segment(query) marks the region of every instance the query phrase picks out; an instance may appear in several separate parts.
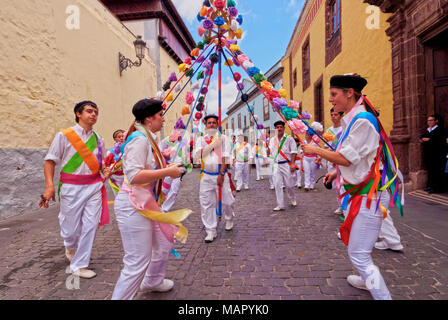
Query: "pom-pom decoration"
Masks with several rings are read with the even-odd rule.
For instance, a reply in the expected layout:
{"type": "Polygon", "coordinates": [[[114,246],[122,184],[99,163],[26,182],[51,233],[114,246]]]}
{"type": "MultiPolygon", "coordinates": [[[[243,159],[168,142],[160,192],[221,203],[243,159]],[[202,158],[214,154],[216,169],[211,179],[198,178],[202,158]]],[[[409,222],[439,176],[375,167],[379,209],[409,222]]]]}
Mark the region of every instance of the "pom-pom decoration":
{"type": "Polygon", "coordinates": [[[210,60],[211,62],[216,64],[217,63],[219,62],[219,55],[215,53],[214,53],[210,55],[210,60]]]}
{"type": "Polygon", "coordinates": [[[211,60],[208,59],[204,61],[202,65],[205,69],[211,68],[210,67],[212,63],[211,60]]]}
{"type": "Polygon", "coordinates": [[[205,77],[204,72],[202,69],[198,74],[197,76],[197,80],[203,79],[205,77]]]}
{"type": "Polygon", "coordinates": [[[214,5],[216,9],[221,10],[225,8],[226,4],[227,3],[223,0],[216,0],[213,2],[213,6],[214,5]]]}
{"type": "Polygon", "coordinates": [[[279,89],[279,92],[280,96],[286,99],[287,97],[287,90],[283,88],[279,89]]]}
{"type": "Polygon", "coordinates": [[[311,114],[305,110],[303,110],[302,113],[302,119],[306,120],[310,120],[311,118],[311,114]]]}
{"type": "Polygon", "coordinates": [[[298,112],[297,111],[290,108],[286,106],[283,106],[281,110],[281,111],[283,115],[287,121],[297,118],[298,114],[298,112]]]}
{"type": "Polygon", "coordinates": [[[177,74],[173,72],[173,74],[172,72],[168,80],[171,82],[176,82],[178,80],[176,75],[177,74]]]}
{"type": "Polygon", "coordinates": [[[192,56],[199,56],[199,48],[196,48],[194,49],[190,52],[191,57],[192,56]]]}
{"type": "Polygon", "coordinates": [[[267,94],[270,100],[273,100],[275,98],[281,98],[281,96],[278,91],[274,90],[271,90],[267,92],[267,94]]]}
{"type": "Polygon", "coordinates": [[[260,69],[259,69],[255,67],[251,67],[247,69],[247,71],[250,77],[252,77],[256,74],[260,72],[260,69]]]}
{"type": "Polygon", "coordinates": [[[273,102],[274,106],[279,110],[280,109],[284,106],[287,106],[288,105],[287,101],[283,98],[274,98],[272,102],[273,102]]]}
{"type": "Polygon", "coordinates": [[[195,99],[194,96],[192,92],[187,92],[186,98],[186,102],[189,106],[190,105],[194,102],[195,99]]]}
{"type": "Polygon", "coordinates": [[[225,65],[228,66],[233,66],[234,65],[233,60],[229,59],[228,58],[225,62],[225,65]]]}
{"type": "Polygon", "coordinates": [[[198,112],[195,114],[195,118],[198,120],[200,120],[202,117],[202,113],[198,112]]]}
{"type": "Polygon", "coordinates": [[[306,133],[308,128],[307,127],[302,121],[296,118],[294,118],[289,121],[288,120],[288,125],[295,135],[301,135],[306,133]]]}
{"type": "Polygon", "coordinates": [[[237,84],[237,90],[241,90],[240,91],[244,90],[244,83],[240,82],[238,83],[237,84]]]}
{"type": "Polygon", "coordinates": [[[253,63],[250,61],[248,60],[246,61],[242,64],[244,68],[248,69],[249,68],[255,67],[253,63]]]}
{"type": "Polygon", "coordinates": [[[263,80],[265,81],[262,81],[260,85],[263,91],[267,92],[273,90],[273,86],[270,82],[263,80]]]}
{"type": "Polygon", "coordinates": [[[213,21],[217,26],[221,26],[225,24],[225,22],[224,18],[223,18],[220,16],[214,19],[216,20],[213,21]]]}
{"type": "Polygon", "coordinates": [[[171,93],[166,97],[166,101],[169,102],[173,101],[174,98],[172,93],[171,93]]]}
{"type": "Polygon", "coordinates": [[[236,50],[240,51],[240,47],[236,44],[231,44],[230,46],[230,50],[233,52],[238,51],[236,50]]]}
{"type": "Polygon", "coordinates": [[[181,113],[182,116],[190,114],[190,110],[189,105],[186,105],[182,108],[181,113]]]}
{"type": "Polygon", "coordinates": [[[323,132],[323,125],[321,123],[317,122],[313,122],[311,125],[311,129],[312,127],[314,131],[318,133],[323,132]]]}
{"type": "Polygon", "coordinates": [[[178,68],[179,72],[184,72],[188,69],[188,65],[184,63],[180,64],[179,63],[178,68]]]}
{"type": "Polygon", "coordinates": [[[233,18],[238,16],[238,10],[234,7],[230,7],[229,9],[228,7],[228,11],[231,18],[232,17],[233,18]]]}
{"type": "Polygon", "coordinates": [[[298,111],[299,107],[299,105],[296,101],[290,100],[289,107],[293,109],[298,111]]]}
{"type": "Polygon", "coordinates": [[[242,78],[240,73],[236,72],[235,72],[233,77],[236,82],[239,82],[241,79],[242,78]]]}
{"type": "Polygon", "coordinates": [[[252,79],[253,79],[254,82],[258,85],[260,85],[263,80],[267,80],[266,79],[262,74],[258,73],[254,75],[252,79]]]}
{"type": "Polygon", "coordinates": [[[205,19],[202,23],[203,28],[207,30],[212,30],[214,26],[214,22],[210,19],[205,19]]]}
{"type": "Polygon", "coordinates": [[[199,84],[200,83],[196,82],[190,87],[191,90],[195,90],[199,89],[199,84]]]}
{"type": "Polygon", "coordinates": [[[335,138],[335,135],[329,132],[327,132],[322,135],[322,136],[324,140],[328,142],[332,142],[335,138]]]}

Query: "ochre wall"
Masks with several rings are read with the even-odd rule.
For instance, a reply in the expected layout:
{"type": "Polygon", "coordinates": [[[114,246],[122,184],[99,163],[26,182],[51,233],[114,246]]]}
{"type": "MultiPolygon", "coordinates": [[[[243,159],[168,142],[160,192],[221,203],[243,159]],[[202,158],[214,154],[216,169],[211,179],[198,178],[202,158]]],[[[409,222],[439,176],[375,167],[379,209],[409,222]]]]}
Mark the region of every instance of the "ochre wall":
{"type": "Polygon", "coordinates": [[[105,137],[107,146],[113,145],[112,134],[116,128],[128,128],[132,120],[131,108],[136,101],[142,98],[156,95],[156,76],[154,64],[146,56],[141,67],[125,70],[121,78],[119,73],[118,52],[133,60],[137,60],[133,44],[136,37],[99,2],[95,0],[17,0],[15,1],[2,1],[2,19],[0,19],[0,37],[2,41],[2,55],[0,55],[0,108],[2,112],[0,131],[2,136],[0,148],[27,149],[48,148],[56,132],[75,123],[73,110],[75,103],[87,99],[96,102],[99,107],[99,119],[95,127],[96,131],[105,137]],[[80,10],[80,30],[67,30],[66,25],[66,7],[75,4],[80,10]]]}
{"type": "MultiPolygon", "coordinates": [[[[363,92],[367,97],[380,112],[380,118],[387,133],[392,129],[393,117],[392,69],[391,56],[391,45],[385,31],[388,26],[387,19],[390,15],[380,13],[380,28],[371,30],[366,27],[365,22],[369,15],[366,11],[368,5],[358,1],[341,0],[342,7],[341,18],[342,42],[342,50],[329,65],[325,68],[325,0],[324,0],[315,17],[292,59],[292,70],[289,69],[289,60],[287,55],[283,60],[282,64],[284,68],[283,79],[284,87],[288,92],[290,98],[290,73],[297,67],[297,85],[294,89],[293,96],[295,101],[302,102],[303,108],[312,114],[314,120],[314,84],[323,75],[325,129],[332,125],[329,112],[332,106],[329,102],[329,81],[332,75],[355,72],[367,78],[368,84],[363,92]],[[310,63],[311,85],[302,93],[302,46],[309,33],[310,37],[310,63]]],[[[296,43],[290,44],[293,48],[296,43]]]]}

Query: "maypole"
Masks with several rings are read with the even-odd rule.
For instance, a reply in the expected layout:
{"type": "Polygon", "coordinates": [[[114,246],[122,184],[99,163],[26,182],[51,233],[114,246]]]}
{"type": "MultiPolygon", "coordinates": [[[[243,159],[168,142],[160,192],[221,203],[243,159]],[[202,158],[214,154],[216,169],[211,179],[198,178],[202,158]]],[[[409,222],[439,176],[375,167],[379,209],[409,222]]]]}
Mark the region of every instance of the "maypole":
{"type": "MultiPolygon", "coordinates": [[[[218,46],[219,58],[218,81],[218,114],[219,138],[222,139],[222,104],[222,56],[223,52],[221,40],[221,36],[219,33],[218,38],[218,46]]],[[[220,184],[218,187],[218,217],[222,217],[222,187],[220,184]]],[[[220,157],[218,167],[218,172],[221,172],[222,154],[222,142],[221,144],[219,153],[220,157]]]]}

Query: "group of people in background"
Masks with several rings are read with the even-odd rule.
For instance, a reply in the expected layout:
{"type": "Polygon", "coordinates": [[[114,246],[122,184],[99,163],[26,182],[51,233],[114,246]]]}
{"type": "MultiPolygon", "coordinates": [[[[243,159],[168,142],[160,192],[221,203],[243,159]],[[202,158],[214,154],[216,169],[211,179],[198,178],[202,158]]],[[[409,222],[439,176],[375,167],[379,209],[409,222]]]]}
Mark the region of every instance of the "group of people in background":
{"type": "MultiPolygon", "coordinates": [[[[347,280],[351,286],[370,291],[375,299],[391,299],[390,294],[378,269],[378,286],[372,288],[366,284],[369,267],[374,266],[371,256],[372,248],[403,250],[400,238],[388,210],[390,196],[388,191],[378,191],[373,198],[384,210],[384,214],[378,210],[378,206],[366,204],[367,194],[361,193],[356,211],[351,204],[343,205],[341,195],[345,194],[349,185],[359,185],[368,176],[379,147],[379,136],[372,121],[362,116],[367,113],[362,103],[362,90],[368,81],[357,75],[332,76],[330,84],[331,119],[334,125],[326,131],[335,136],[329,147],[321,147],[312,134],[307,133],[304,141],[285,133],[285,122],[279,120],[274,124],[275,134],[268,138],[264,133],[258,136],[255,145],[251,146],[240,131],[230,139],[218,131],[218,116],[211,114],[204,116],[205,133],[194,141],[185,139],[185,126],[180,118],[170,135],[159,142],[157,134],[164,125],[162,101],[151,99],[140,100],[133,106],[132,113],[135,119],[129,130],[118,130],[113,133],[115,145],[107,151],[103,138],[93,130],[100,110],[93,101],[82,101],[75,106],[75,126],[57,133],[45,158],[44,170],[46,187],[38,206],[48,208],[50,200],[55,201],[56,189],[53,182],[56,165],[61,165],[60,184],[57,193],[60,199],[59,221],[67,259],[72,273],[83,278],[92,278],[97,274],[88,268],[93,243],[98,227],[109,223],[104,183],[107,179],[115,195],[114,210],[124,249],[123,267],[113,293],[112,299],[132,299],[139,289],[160,292],[171,290],[175,282],[165,278],[169,255],[173,253],[174,239],[185,241],[187,232],[180,222],[188,216],[189,210],[171,211],[182,184],[182,176],[192,170],[192,158],[200,159],[199,202],[206,244],[216,239],[218,220],[223,216],[226,232],[234,228],[236,215],[233,207],[236,193],[248,189],[252,162],[256,169],[256,182],[268,178],[270,190],[275,190],[276,202],[275,212],[286,210],[285,190],[291,207],[297,206],[294,188],[303,188],[307,192],[315,189],[316,171],[323,162],[328,170],[322,182],[335,189],[335,195],[327,200],[338,204],[334,212],[350,221],[350,226],[337,234],[348,246],[348,254],[360,275],[350,275],[347,280]],[[235,174],[236,188],[230,173],[232,166],[235,174]]],[[[428,130],[421,138],[429,171],[430,191],[439,192],[442,185],[436,171],[442,169],[442,133],[440,120],[430,116],[428,120],[428,130]]]]}

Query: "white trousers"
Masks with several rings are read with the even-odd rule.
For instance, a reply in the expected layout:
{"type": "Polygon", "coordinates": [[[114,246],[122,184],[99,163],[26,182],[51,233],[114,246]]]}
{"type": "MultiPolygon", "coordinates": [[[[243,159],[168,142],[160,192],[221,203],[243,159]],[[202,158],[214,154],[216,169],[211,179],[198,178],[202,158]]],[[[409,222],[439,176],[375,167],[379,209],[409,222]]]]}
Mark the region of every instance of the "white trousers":
{"type": "Polygon", "coordinates": [[[178,178],[174,179],[170,177],[166,177],[163,182],[171,186],[167,193],[161,208],[162,212],[166,212],[170,211],[173,206],[175,202],[175,200],[180,189],[181,183],[181,182],[180,178],[178,178]]]}
{"type": "Polygon", "coordinates": [[[393,220],[391,216],[389,210],[387,216],[382,222],[381,229],[380,228],[379,238],[380,238],[390,246],[399,245],[401,244],[401,239],[399,235],[397,230],[394,225],[393,220]]]}
{"type": "Polygon", "coordinates": [[[237,180],[236,184],[236,188],[240,190],[243,185],[248,187],[249,183],[249,163],[247,162],[240,162],[236,161],[235,164],[235,175],[237,180]]]}
{"type": "Polygon", "coordinates": [[[71,272],[75,272],[82,268],[87,268],[89,264],[92,249],[95,236],[101,216],[102,204],[101,190],[103,183],[99,182],[91,185],[80,185],[62,184],[60,192],[60,212],[58,216],[61,230],[61,236],[64,241],[65,248],[76,251],[70,265],[71,272]]]}
{"type": "Polygon", "coordinates": [[[303,159],[304,175],[305,179],[305,186],[303,187],[313,189],[315,185],[315,177],[316,165],[313,161],[317,158],[315,157],[310,157],[304,156],[303,159]]]}
{"type": "Polygon", "coordinates": [[[259,157],[255,157],[256,175],[256,179],[258,180],[260,179],[262,175],[261,170],[262,172],[262,167],[264,164],[265,163],[263,158],[259,157]]]}
{"type": "MultiPolygon", "coordinates": [[[[363,198],[360,210],[353,222],[350,234],[348,249],[348,254],[351,261],[358,271],[361,277],[366,283],[369,290],[375,300],[390,300],[391,298],[389,291],[379,270],[374,264],[371,255],[372,250],[380,232],[382,221],[383,213],[381,209],[376,210],[376,197],[374,196],[369,210],[366,206],[367,196],[363,196],[363,198]]],[[[381,203],[387,210],[389,203],[390,197],[387,192],[381,192],[381,203]]],[[[350,204],[347,210],[350,211],[350,204]]]]}
{"type": "Polygon", "coordinates": [[[172,248],[172,243],[168,241],[159,228],[159,224],[143,216],[130,204],[127,193],[120,191],[115,200],[114,208],[118,226],[121,234],[124,253],[123,261],[124,265],[114,289],[112,300],[132,300],[139,289],[140,285],[147,287],[154,287],[160,284],[163,280],[165,276],[168,263],[168,259],[172,248]]]}
{"type": "MultiPolygon", "coordinates": [[[[112,175],[113,178],[116,182],[119,188],[121,188],[122,183],[123,185],[124,179],[124,175],[118,176],[116,175],[112,175]]],[[[119,193],[114,190],[116,189],[111,188],[115,196],[119,193]]]]}
{"type": "MultiPolygon", "coordinates": [[[[216,214],[216,211],[218,207],[218,191],[217,176],[204,174],[200,182],[199,198],[201,207],[201,217],[207,233],[211,233],[216,232],[218,222],[218,218],[216,214]]],[[[226,173],[222,189],[222,214],[225,221],[230,221],[234,219],[234,214],[232,206],[235,200],[231,192],[228,175],[226,173]]]]}
{"type": "Polygon", "coordinates": [[[277,206],[282,207],[280,208],[285,208],[283,189],[282,187],[285,186],[289,200],[291,201],[295,200],[295,197],[293,188],[296,182],[296,175],[290,171],[290,167],[288,163],[281,164],[274,164],[273,180],[274,184],[277,202],[277,206]]]}
{"type": "Polygon", "coordinates": [[[302,166],[301,161],[296,161],[295,163],[298,169],[297,171],[296,169],[296,175],[297,179],[296,182],[296,186],[301,187],[302,185],[302,166]]]}

